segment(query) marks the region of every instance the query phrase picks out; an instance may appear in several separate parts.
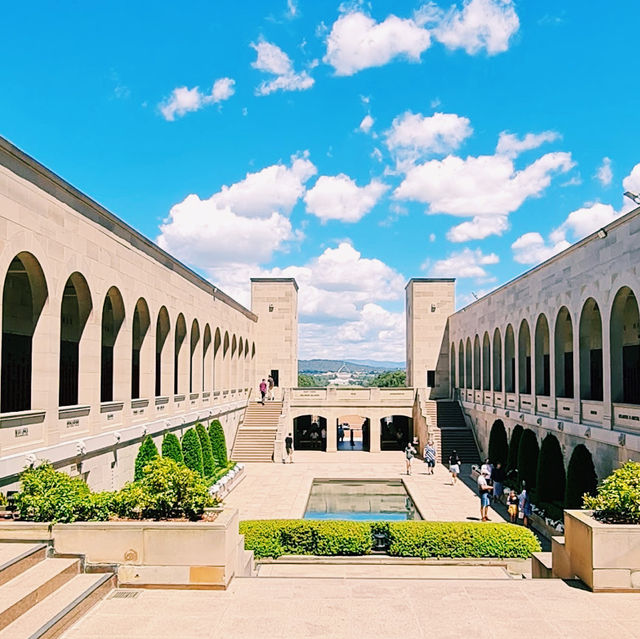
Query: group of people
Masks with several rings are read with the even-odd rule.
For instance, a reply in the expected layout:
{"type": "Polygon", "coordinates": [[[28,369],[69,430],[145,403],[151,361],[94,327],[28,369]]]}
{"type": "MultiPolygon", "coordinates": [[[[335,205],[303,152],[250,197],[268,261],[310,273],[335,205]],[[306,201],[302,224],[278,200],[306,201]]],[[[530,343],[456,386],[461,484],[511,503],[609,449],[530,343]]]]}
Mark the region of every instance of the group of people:
{"type": "Polygon", "coordinates": [[[275,384],[274,380],[272,376],[268,376],[268,379],[263,378],[259,385],[259,389],[261,397],[261,402],[264,406],[265,401],[265,397],[268,400],[275,400],[275,384]]]}
{"type": "MultiPolygon", "coordinates": [[[[437,454],[434,442],[430,440],[425,446],[423,452],[423,460],[427,468],[427,474],[434,474],[437,454]]],[[[415,445],[417,445],[417,441],[409,442],[404,450],[406,462],[406,471],[407,475],[411,475],[412,465],[412,459],[418,455],[415,445]]]]}
{"type": "MultiPolygon", "coordinates": [[[[488,521],[488,509],[491,501],[501,501],[504,491],[504,483],[506,474],[500,461],[494,466],[487,457],[481,467],[477,481],[481,517],[481,521],[488,521]]],[[[519,495],[512,488],[506,499],[507,507],[511,523],[521,520],[524,526],[528,527],[532,509],[531,503],[526,486],[523,482],[522,490],[519,495]]]]}

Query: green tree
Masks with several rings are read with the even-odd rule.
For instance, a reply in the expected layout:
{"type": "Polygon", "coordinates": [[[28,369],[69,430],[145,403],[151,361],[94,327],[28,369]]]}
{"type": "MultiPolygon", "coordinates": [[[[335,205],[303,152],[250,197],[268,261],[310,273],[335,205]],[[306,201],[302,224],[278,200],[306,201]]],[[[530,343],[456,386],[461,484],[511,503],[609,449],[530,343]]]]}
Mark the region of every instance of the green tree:
{"type": "Polygon", "coordinates": [[[506,431],[503,422],[500,420],[496,420],[491,428],[488,447],[488,456],[493,465],[499,462],[504,466],[506,465],[508,458],[508,445],[506,431]]]}
{"type": "Polygon", "coordinates": [[[314,376],[309,374],[300,373],[298,376],[298,387],[313,387],[318,385],[314,376]]]}
{"type": "Polygon", "coordinates": [[[223,428],[219,420],[215,418],[210,424],[208,432],[214,459],[217,466],[222,467],[226,467],[228,463],[226,440],[223,428]]]}
{"type": "Polygon", "coordinates": [[[396,370],[392,371],[386,371],[375,376],[370,382],[370,386],[375,387],[402,387],[406,386],[406,372],[403,370],[396,370]]]}
{"type": "Polygon", "coordinates": [[[556,437],[549,432],[542,442],[538,459],[536,484],[537,496],[538,501],[549,503],[557,502],[564,503],[566,476],[562,451],[559,443],[556,437]]]}
{"type": "Polygon", "coordinates": [[[518,462],[518,449],[523,430],[521,425],[517,424],[513,429],[511,435],[509,446],[507,472],[516,471],[518,462]]]}
{"type": "Polygon", "coordinates": [[[152,460],[158,457],[159,455],[157,448],[151,436],[149,435],[144,437],[135,460],[134,471],[134,480],[138,480],[142,478],[144,473],[143,472],[145,466],[152,460]]]}
{"type": "Polygon", "coordinates": [[[202,451],[203,467],[204,477],[210,477],[214,474],[215,466],[211,443],[206,428],[200,423],[196,423],[196,432],[199,437],[202,451]]]}
{"type": "Polygon", "coordinates": [[[597,478],[591,454],[583,444],[579,444],[574,448],[568,465],[565,496],[565,508],[570,509],[580,508],[583,502],[582,498],[584,494],[595,495],[597,487],[597,478]]]}
{"type": "Polygon", "coordinates": [[[536,486],[536,476],[538,461],[539,447],[536,435],[534,431],[530,429],[525,429],[522,434],[518,449],[518,463],[517,467],[518,471],[518,478],[521,488],[524,482],[530,495],[536,486]]]}
{"type": "Polygon", "coordinates": [[[190,428],[183,434],[181,445],[185,465],[192,470],[203,476],[203,462],[202,447],[197,433],[194,428],[190,428]]]}
{"type": "Polygon", "coordinates": [[[166,433],[163,439],[161,448],[162,456],[173,460],[178,463],[184,463],[184,459],[179,439],[174,433],[166,433]]]}

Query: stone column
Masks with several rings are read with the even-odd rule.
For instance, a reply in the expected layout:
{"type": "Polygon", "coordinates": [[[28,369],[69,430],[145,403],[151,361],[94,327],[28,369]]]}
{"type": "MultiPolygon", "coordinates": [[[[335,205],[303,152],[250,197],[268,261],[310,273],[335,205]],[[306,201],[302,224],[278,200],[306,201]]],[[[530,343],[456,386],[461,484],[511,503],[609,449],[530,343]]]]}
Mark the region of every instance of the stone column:
{"type": "Polygon", "coordinates": [[[611,349],[610,328],[611,316],[609,312],[605,310],[601,315],[602,327],[602,355],[603,377],[603,428],[613,429],[613,420],[611,395],[611,349]]]}
{"type": "Polygon", "coordinates": [[[369,417],[370,448],[370,452],[380,452],[381,427],[380,420],[374,417],[369,417]]]}
{"type": "Polygon", "coordinates": [[[326,418],[327,420],[326,429],[327,433],[326,446],[326,452],[337,452],[337,417],[330,412],[326,418]]]}

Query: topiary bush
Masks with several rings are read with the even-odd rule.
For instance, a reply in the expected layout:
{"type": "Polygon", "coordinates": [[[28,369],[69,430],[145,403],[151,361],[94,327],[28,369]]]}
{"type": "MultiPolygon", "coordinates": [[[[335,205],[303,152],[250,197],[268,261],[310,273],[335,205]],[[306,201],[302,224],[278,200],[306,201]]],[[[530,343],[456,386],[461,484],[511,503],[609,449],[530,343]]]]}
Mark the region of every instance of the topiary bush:
{"type": "Polygon", "coordinates": [[[190,469],[196,472],[201,476],[204,476],[202,448],[198,435],[194,429],[190,428],[183,435],[181,444],[184,461],[184,464],[190,469]]]}
{"type": "Polygon", "coordinates": [[[228,465],[228,461],[226,440],[223,428],[219,420],[215,419],[210,424],[208,432],[211,444],[213,455],[217,466],[224,467],[228,465]]]}
{"type": "Polygon", "coordinates": [[[71,477],[65,473],[55,470],[51,464],[44,463],[36,468],[28,468],[20,476],[21,487],[15,498],[16,506],[20,513],[21,519],[29,521],[70,523],[75,521],[107,520],[109,516],[109,498],[103,493],[92,493],[83,479],[71,477]]]}
{"type": "Polygon", "coordinates": [[[517,424],[512,431],[509,446],[508,457],[507,472],[510,473],[517,471],[518,466],[518,462],[517,458],[520,440],[524,429],[521,425],[517,424]]]}
{"type": "Polygon", "coordinates": [[[488,456],[490,460],[494,465],[500,462],[504,467],[507,463],[508,459],[508,450],[509,450],[506,431],[503,422],[500,420],[496,420],[491,428],[488,447],[488,456]]]}
{"type": "Polygon", "coordinates": [[[161,448],[162,456],[173,460],[178,463],[184,463],[184,459],[179,439],[174,433],[166,433],[163,439],[161,448]]]}
{"type": "Polygon", "coordinates": [[[424,558],[435,557],[454,557],[461,558],[484,557],[509,558],[529,558],[533,552],[540,552],[540,543],[529,529],[511,524],[501,523],[443,522],[427,521],[389,522],[389,554],[393,556],[418,557],[424,558]]]}
{"type": "Polygon", "coordinates": [[[134,473],[134,480],[139,480],[142,476],[143,468],[153,459],[158,457],[159,455],[158,451],[153,439],[150,435],[146,435],[143,439],[135,460],[134,473]]]}
{"type": "Polygon", "coordinates": [[[583,495],[587,494],[592,495],[596,495],[597,485],[597,478],[591,454],[584,444],[578,444],[573,451],[567,469],[567,474],[565,496],[565,508],[570,509],[580,508],[583,503],[583,495]]]}
{"type": "Polygon", "coordinates": [[[200,440],[202,450],[203,468],[204,477],[210,477],[214,474],[215,468],[215,464],[210,441],[207,431],[201,423],[196,423],[196,432],[200,440]]]}
{"type": "Polygon", "coordinates": [[[540,507],[542,502],[564,504],[566,477],[563,455],[557,438],[553,434],[548,433],[542,442],[538,459],[536,479],[536,502],[540,507]]]}
{"type": "Polygon", "coordinates": [[[595,496],[585,495],[583,499],[583,507],[594,511],[593,516],[600,521],[613,524],[640,524],[640,462],[629,461],[606,478],[598,488],[595,496]]]}
{"type": "Polygon", "coordinates": [[[535,490],[536,484],[536,477],[539,449],[537,438],[535,432],[530,429],[525,429],[521,436],[518,448],[517,466],[518,474],[518,480],[521,487],[525,483],[529,492],[535,490]]]}

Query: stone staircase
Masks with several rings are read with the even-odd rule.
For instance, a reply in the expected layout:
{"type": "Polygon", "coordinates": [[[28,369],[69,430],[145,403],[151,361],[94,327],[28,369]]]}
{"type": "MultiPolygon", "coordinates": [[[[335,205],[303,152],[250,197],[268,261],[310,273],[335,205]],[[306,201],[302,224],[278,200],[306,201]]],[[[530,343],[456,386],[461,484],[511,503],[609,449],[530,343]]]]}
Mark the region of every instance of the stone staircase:
{"type": "Polygon", "coordinates": [[[80,558],[48,558],[48,545],[41,543],[0,543],[0,639],[51,639],[58,636],[73,622],[107,594],[114,586],[114,575],[110,573],[84,574],[80,558]]]}
{"type": "Polygon", "coordinates": [[[277,434],[279,420],[282,410],[283,403],[279,401],[265,401],[264,406],[259,402],[250,402],[246,409],[243,422],[238,428],[231,456],[234,461],[249,462],[271,462],[273,457],[274,443],[277,434]]]}
{"type": "Polygon", "coordinates": [[[436,401],[436,422],[439,430],[440,442],[438,449],[441,462],[446,464],[453,450],[456,450],[459,457],[464,464],[480,464],[480,457],[475,439],[472,430],[467,426],[462,409],[458,401],[436,401]]]}

